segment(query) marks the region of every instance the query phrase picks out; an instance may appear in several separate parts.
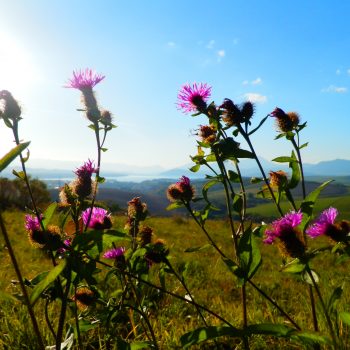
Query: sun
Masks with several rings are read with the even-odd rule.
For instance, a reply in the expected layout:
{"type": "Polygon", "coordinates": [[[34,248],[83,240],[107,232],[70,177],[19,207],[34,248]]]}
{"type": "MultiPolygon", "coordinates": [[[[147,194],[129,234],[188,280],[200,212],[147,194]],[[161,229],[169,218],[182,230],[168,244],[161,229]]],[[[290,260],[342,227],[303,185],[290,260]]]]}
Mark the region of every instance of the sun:
{"type": "Polygon", "coordinates": [[[34,62],[34,58],[29,51],[26,50],[24,46],[13,38],[6,34],[0,32],[0,90],[5,89],[11,91],[13,94],[22,92],[39,79],[38,70],[34,62]]]}

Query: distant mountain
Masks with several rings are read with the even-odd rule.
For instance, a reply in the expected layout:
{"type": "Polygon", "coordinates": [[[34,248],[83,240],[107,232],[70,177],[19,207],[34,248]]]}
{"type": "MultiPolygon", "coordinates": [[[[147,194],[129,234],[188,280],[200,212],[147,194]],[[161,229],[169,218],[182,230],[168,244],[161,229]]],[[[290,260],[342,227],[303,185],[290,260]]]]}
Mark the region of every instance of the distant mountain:
{"type": "MultiPolygon", "coordinates": [[[[110,179],[114,178],[120,181],[128,181],[139,182],[148,179],[158,179],[162,178],[169,179],[177,179],[184,175],[194,179],[199,179],[204,178],[206,174],[210,174],[210,170],[203,165],[198,172],[192,172],[189,170],[194,164],[187,164],[183,166],[167,170],[159,166],[134,166],[125,164],[111,163],[103,163],[101,171],[101,175],[110,179]]],[[[40,179],[69,179],[74,177],[74,170],[82,163],[71,161],[37,160],[33,158],[27,165],[29,174],[40,179]]],[[[303,163],[305,176],[331,177],[338,176],[350,176],[350,160],[336,159],[335,160],[323,161],[316,164],[303,163]]],[[[239,163],[242,174],[246,177],[261,176],[258,168],[254,160],[250,159],[241,159],[239,163]]],[[[267,175],[272,169],[273,171],[280,170],[289,171],[288,163],[278,163],[269,161],[263,158],[259,158],[267,175]]],[[[13,177],[12,173],[12,169],[19,171],[21,170],[19,164],[6,169],[0,175],[3,177],[13,177]]],[[[227,168],[234,170],[232,164],[227,163],[227,168]]],[[[217,172],[218,169],[213,162],[211,165],[217,172]]]]}
{"type": "MultiPolygon", "coordinates": [[[[336,159],[337,160],[324,161],[314,164],[304,163],[303,166],[305,176],[350,176],[350,160],[336,159]]],[[[187,166],[172,169],[161,173],[159,177],[170,178],[177,178],[183,175],[193,178],[203,178],[206,174],[210,174],[210,170],[203,165],[198,172],[194,173],[189,170],[194,164],[188,164],[187,166]]],[[[239,162],[242,174],[247,177],[260,176],[259,170],[254,160],[248,159],[244,159],[239,162]]],[[[260,161],[266,173],[270,171],[283,170],[287,172],[290,170],[286,163],[281,163],[271,162],[261,158],[260,161]]],[[[217,170],[217,169],[214,165],[214,169],[217,170]]]]}

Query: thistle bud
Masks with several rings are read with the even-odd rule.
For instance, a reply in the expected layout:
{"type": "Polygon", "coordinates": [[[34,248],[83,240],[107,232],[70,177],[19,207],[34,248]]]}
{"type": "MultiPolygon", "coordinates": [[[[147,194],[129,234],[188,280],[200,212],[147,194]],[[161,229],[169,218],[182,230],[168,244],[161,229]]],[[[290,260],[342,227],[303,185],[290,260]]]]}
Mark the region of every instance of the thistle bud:
{"type": "Polygon", "coordinates": [[[14,120],[19,120],[20,118],[21,113],[21,109],[17,101],[15,100],[10,92],[6,90],[2,90],[1,92],[0,90],[0,100],[3,100],[3,107],[1,113],[1,115],[5,118],[11,119],[14,120]]]}
{"type": "Polygon", "coordinates": [[[76,303],[78,308],[81,310],[85,310],[86,309],[90,306],[94,304],[97,298],[94,292],[90,289],[86,287],[80,287],[76,292],[72,298],[76,303]]]}
{"type": "Polygon", "coordinates": [[[269,173],[270,177],[270,185],[273,187],[278,187],[276,188],[281,189],[283,188],[287,185],[288,181],[287,177],[287,173],[281,170],[275,172],[273,171],[272,171],[269,173]]]}
{"type": "Polygon", "coordinates": [[[226,124],[228,126],[238,125],[240,123],[244,122],[244,118],[241,112],[238,107],[234,104],[232,100],[226,98],[219,108],[224,111],[223,112],[222,117],[223,120],[226,124]]]}
{"type": "Polygon", "coordinates": [[[169,250],[166,246],[164,241],[159,239],[154,244],[150,246],[145,256],[145,258],[151,262],[152,263],[160,263],[165,260],[166,256],[169,254],[169,250]]]}
{"type": "Polygon", "coordinates": [[[249,101],[248,101],[244,103],[241,109],[241,113],[243,118],[246,122],[250,120],[254,113],[254,104],[249,101]]]}
{"type": "Polygon", "coordinates": [[[174,184],[169,186],[167,190],[167,196],[170,201],[175,202],[181,200],[187,202],[191,201],[193,199],[194,195],[195,192],[193,187],[191,186],[189,178],[185,176],[182,176],[179,181],[174,184]]]}
{"type": "Polygon", "coordinates": [[[146,203],[142,203],[140,199],[140,197],[136,197],[129,201],[128,204],[128,217],[131,218],[135,219],[137,221],[142,221],[146,219],[148,212],[146,203]]]}
{"type": "Polygon", "coordinates": [[[300,118],[298,114],[294,112],[290,112],[286,113],[281,109],[277,107],[276,107],[274,111],[270,113],[271,116],[276,118],[276,124],[278,129],[282,132],[288,132],[294,130],[298,125],[300,121],[300,118]]]}
{"type": "Polygon", "coordinates": [[[216,139],[216,132],[217,132],[215,127],[211,125],[201,125],[198,134],[201,139],[202,142],[208,144],[212,144],[216,139]]]}

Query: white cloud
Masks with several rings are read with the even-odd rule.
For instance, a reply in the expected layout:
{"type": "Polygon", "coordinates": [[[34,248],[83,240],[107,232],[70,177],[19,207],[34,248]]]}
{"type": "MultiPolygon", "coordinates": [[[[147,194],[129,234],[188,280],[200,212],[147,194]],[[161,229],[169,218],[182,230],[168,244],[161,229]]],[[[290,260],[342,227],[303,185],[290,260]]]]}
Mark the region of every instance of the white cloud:
{"type": "Polygon", "coordinates": [[[350,69],[347,70],[348,75],[350,75],[350,69]]]}
{"type": "Polygon", "coordinates": [[[217,62],[221,62],[222,58],[224,58],[226,54],[225,51],[226,50],[220,50],[218,51],[217,52],[217,62]]]}
{"type": "Polygon", "coordinates": [[[250,83],[253,85],[258,85],[262,84],[262,79],[259,77],[257,78],[250,83]]]}
{"type": "Polygon", "coordinates": [[[257,77],[257,78],[251,81],[247,80],[245,80],[241,83],[244,85],[261,85],[263,81],[262,80],[260,77],[257,77]]]}
{"type": "Polygon", "coordinates": [[[339,69],[336,70],[336,75],[340,75],[341,74],[341,70],[339,69]]]}
{"type": "Polygon", "coordinates": [[[171,41],[170,40],[167,44],[168,47],[173,48],[176,46],[175,42],[171,41]]]}
{"type": "Polygon", "coordinates": [[[210,49],[214,49],[213,48],[215,44],[215,40],[210,40],[208,44],[207,43],[206,48],[210,49]]]}
{"type": "Polygon", "coordinates": [[[250,102],[257,103],[263,103],[267,102],[267,96],[262,95],[257,93],[246,93],[245,95],[244,93],[244,98],[250,101],[250,102]]]}
{"type": "Polygon", "coordinates": [[[322,92],[331,93],[345,93],[349,90],[345,87],[338,87],[334,85],[332,85],[328,86],[328,87],[321,90],[322,92]]]}

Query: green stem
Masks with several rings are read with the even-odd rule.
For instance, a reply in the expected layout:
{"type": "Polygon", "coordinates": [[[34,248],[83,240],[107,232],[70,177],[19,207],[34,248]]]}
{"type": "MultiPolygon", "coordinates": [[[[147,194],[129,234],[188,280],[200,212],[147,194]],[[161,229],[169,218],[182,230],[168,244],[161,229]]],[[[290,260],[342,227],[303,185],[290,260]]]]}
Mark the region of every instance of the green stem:
{"type": "Polygon", "coordinates": [[[97,167],[95,179],[95,183],[94,185],[92,198],[90,207],[90,211],[88,219],[85,226],[84,231],[86,231],[90,222],[92,216],[92,212],[95,202],[97,193],[99,174],[100,176],[101,156],[101,147],[99,131],[99,126],[98,121],[94,123],[95,130],[95,134],[97,146],[97,167]]]}
{"type": "MultiPolygon", "coordinates": [[[[184,280],[175,270],[170,263],[168,259],[165,259],[165,263],[169,268],[175,276],[179,281],[185,290],[187,294],[190,298],[192,300],[194,300],[192,295],[186,284],[184,280]]],[[[208,325],[199,307],[195,306],[197,311],[205,326],[208,327],[208,325]]]]}
{"type": "Polygon", "coordinates": [[[336,338],[331,320],[326,307],[319,288],[315,280],[311,270],[308,264],[306,266],[306,271],[308,274],[312,282],[313,286],[320,301],[322,309],[324,313],[326,320],[332,339],[334,347],[334,349],[337,349],[337,343],[336,338]]]}
{"type": "Polygon", "coordinates": [[[56,340],[56,350],[60,350],[61,348],[61,343],[64,327],[66,313],[67,307],[67,301],[71,283],[71,272],[69,269],[66,284],[66,289],[64,294],[62,297],[62,302],[60,314],[56,340]]]}
{"type": "Polygon", "coordinates": [[[0,225],[1,229],[11,260],[12,264],[14,267],[22,292],[24,299],[26,305],[32,322],[33,328],[37,338],[39,347],[40,349],[44,350],[45,348],[42,338],[34,312],[28,296],[28,294],[24,284],[21,272],[13,249],[2,217],[1,211],[0,213],[0,225]]]}
{"type": "Polygon", "coordinates": [[[263,177],[263,179],[271,195],[271,196],[275,203],[280,215],[283,216],[283,212],[280,206],[277,202],[276,198],[268,180],[266,176],[263,168],[259,159],[251,142],[249,136],[243,129],[241,125],[238,125],[238,128],[241,134],[247,142],[250,149],[253,154],[254,158],[256,161],[260,171],[263,177]]]}
{"type": "Polygon", "coordinates": [[[45,319],[48,327],[52,334],[54,338],[55,340],[56,338],[56,334],[53,328],[49,318],[48,311],[48,306],[50,301],[49,298],[47,298],[45,304],[45,319]]]}

